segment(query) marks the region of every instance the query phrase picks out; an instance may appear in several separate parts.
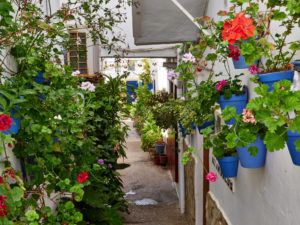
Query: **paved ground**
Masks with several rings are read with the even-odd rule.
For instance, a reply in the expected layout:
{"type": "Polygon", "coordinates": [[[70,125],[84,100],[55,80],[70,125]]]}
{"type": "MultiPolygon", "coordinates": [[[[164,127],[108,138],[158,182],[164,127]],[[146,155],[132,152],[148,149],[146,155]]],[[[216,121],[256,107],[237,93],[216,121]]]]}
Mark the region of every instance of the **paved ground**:
{"type": "Polygon", "coordinates": [[[132,127],[132,121],[125,121],[132,128],[129,134],[130,134],[127,140],[127,157],[124,161],[132,166],[124,170],[120,171],[124,185],[124,190],[127,194],[126,199],[130,204],[129,208],[131,213],[129,215],[125,215],[126,220],[125,220],[124,224],[129,225],[187,225],[183,217],[180,213],[178,205],[178,200],[176,192],[172,185],[169,169],[154,165],[150,158],[148,153],[143,152],[140,148],[140,137],[132,127]],[[139,205],[133,204],[136,200],[150,199],[155,201],[159,204],[153,205],[139,205]]]}

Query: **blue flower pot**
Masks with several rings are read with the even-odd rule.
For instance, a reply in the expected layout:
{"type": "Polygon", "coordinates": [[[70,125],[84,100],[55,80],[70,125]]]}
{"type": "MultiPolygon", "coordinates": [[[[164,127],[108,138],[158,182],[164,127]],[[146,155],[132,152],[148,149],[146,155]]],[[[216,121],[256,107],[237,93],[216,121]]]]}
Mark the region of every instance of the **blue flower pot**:
{"type": "Polygon", "coordinates": [[[212,125],[214,125],[214,120],[211,120],[213,121],[205,122],[202,126],[198,126],[198,130],[200,134],[202,134],[201,131],[201,130],[206,128],[212,125]]]}
{"type": "Polygon", "coordinates": [[[237,176],[238,164],[238,160],[239,162],[238,156],[230,156],[228,157],[224,157],[220,159],[219,158],[217,159],[219,163],[222,173],[225,178],[230,178],[235,177],[237,176]]]}
{"type": "Polygon", "coordinates": [[[163,153],[164,152],[165,144],[155,144],[155,149],[157,153],[163,153]]]}
{"type": "Polygon", "coordinates": [[[261,139],[259,135],[258,134],[256,142],[247,146],[242,148],[243,147],[239,147],[235,148],[237,149],[238,156],[241,163],[241,166],[245,168],[259,168],[264,166],[266,157],[266,147],[264,143],[261,139]],[[258,148],[258,152],[256,156],[252,156],[248,150],[248,147],[250,146],[255,146],[258,148]]]}
{"type": "Polygon", "coordinates": [[[191,126],[192,130],[195,130],[196,128],[193,122],[192,121],[191,126]]]}
{"type": "Polygon", "coordinates": [[[294,70],[291,70],[287,71],[282,71],[270,73],[264,74],[260,74],[259,77],[259,81],[263,83],[263,84],[267,84],[269,87],[269,92],[273,90],[274,89],[273,85],[274,83],[284,79],[293,82],[294,72],[294,70]]]}
{"type": "Polygon", "coordinates": [[[36,83],[41,83],[50,84],[50,80],[45,81],[47,80],[43,77],[44,73],[45,72],[39,72],[38,76],[33,76],[33,78],[36,83]]]}
{"type": "MultiPolygon", "coordinates": [[[[237,61],[232,58],[232,61],[235,69],[245,69],[249,67],[245,62],[245,60],[243,56],[241,54],[239,57],[239,61],[238,59],[237,61]]],[[[260,60],[256,60],[252,65],[253,65],[257,66],[259,61],[260,60]]]]}
{"type": "Polygon", "coordinates": [[[20,126],[21,118],[19,117],[20,118],[15,118],[14,115],[16,112],[14,109],[10,109],[11,115],[12,121],[13,119],[13,124],[11,124],[11,128],[9,130],[3,131],[1,132],[4,133],[6,135],[14,133],[12,134],[14,134],[18,133],[20,126]]]}
{"type": "MultiPolygon", "coordinates": [[[[231,98],[226,99],[222,96],[220,96],[219,101],[218,99],[221,109],[222,110],[223,110],[227,107],[226,106],[234,107],[236,108],[236,112],[237,114],[241,114],[246,107],[247,103],[248,95],[247,87],[245,87],[246,92],[245,93],[244,95],[235,95],[233,94],[231,98]]],[[[235,124],[235,120],[234,118],[227,122],[226,123],[226,124],[231,125],[235,124]]]]}
{"type": "Polygon", "coordinates": [[[300,62],[298,59],[297,61],[293,61],[292,63],[294,66],[294,70],[300,71],[300,62]]]}
{"type": "Polygon", "coordinates": [[[296,148],[295,141],[299,139],[300,138],[300,134],[297,130],[294,132],[293,132],[290,130],[288,130],[287,133],[288,139],[287,144],[292,160],[295,165],[300,166],[300,151],[297,151],[296,148]]]}
{"type": "Polygon", "coordinates": [[[178,122],[180,129],[181,132],[183,137],[184,136],[189,135],[191,133],[187,133],[185,128],[183,127],[181,122],[179,120],[178,122]]]}

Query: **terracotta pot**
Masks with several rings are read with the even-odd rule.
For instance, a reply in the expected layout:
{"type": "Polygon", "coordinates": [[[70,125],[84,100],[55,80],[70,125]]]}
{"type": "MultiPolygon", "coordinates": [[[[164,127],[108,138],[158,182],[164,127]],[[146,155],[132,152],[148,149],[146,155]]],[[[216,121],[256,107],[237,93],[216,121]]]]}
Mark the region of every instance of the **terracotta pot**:
{"type": "Polygon", "coordinates": [[[160,159],[158,155],[155,155],[153,159],[153,161],[155,165],[159,165],[160,163],[160,159]]]}
{"type": "Polygon", "coordinates": [[[166,166],[167,162],[167,158],[168,160],[167,155],[163,154],[162,154],[159,155],[160,165],[165,166],[166,166]]]}

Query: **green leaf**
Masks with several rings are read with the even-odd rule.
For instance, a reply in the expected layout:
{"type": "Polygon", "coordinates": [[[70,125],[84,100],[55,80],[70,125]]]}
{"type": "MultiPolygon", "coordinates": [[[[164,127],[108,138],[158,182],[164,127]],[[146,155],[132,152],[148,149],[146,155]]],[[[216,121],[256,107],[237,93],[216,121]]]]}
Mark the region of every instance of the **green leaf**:
{"type": "Polygon", "coordinates": [[[229,133],[226,137],[228,147],[231,148],[237,147],[236,146],[238,137],[237,136],[235,133],[229,133]]]}
{"type": "Polygon", "coordinates": [[[16,201],[20,201],[21,197],[24,195],[24,191],[19,187],[14,187],[11,191],[11,196],[13,201],[18,202],[16,201]]]}
{"type": "Polygon", "coordinates": [[[249,146],[248,148],[248,152],[250,152],[250,155],[255,156],[257,155],[258,151],[258,150],[257,146],[249,146]]]}
{"type": "Polygon", "coordinates": [[[215,61],[217,58],[217,54],[213,53],[210,53],[206,56],[206,60],[209,61],[215,61]]]}
{"type": "Polygon", "coordinates": [[[273,17],[274,20],[282,20],[286,18],[287,17],[286,13],[285,13],[282,11],[278,9],[276,10],[274,10],[273,17]]]}
{"type": "Polygon", "coordinates": [[[39,215],[37,214],[35,210],[30,210],[26,212],[25,215],[26,216],[28,221],[34,221],[39,219],[39,215]]]}
{"type": "Polygon", "coordinates": [[[276,133],[272,133],[268,131],[266,134],[264,141],[268,150],[272,152],[272,151],[277,150],[283,149],[285,146],[285,139],[281,136],[283,135],[279,135],[276,133]]]}
{"type": "Polygon", "coordinates": [[[265,84],[264,84],[260,86],[259,86],[254,89],[257,94],[259,95],[266,96],[268,92],[269,86],[265,84]]]}
{"type": "Polygon", "coordinates": [[[300,139],[298,139],[295,141],[296,151],[300,151],[300,139]]]}
{"type": "Polygon", "coordinates": [[[236,118],[237,116],[236,112],[236,108],[234,107],[226,106],[224,110],[222,110],[222,116],[225,121],[227,121],[233,118],[236,118]]]}

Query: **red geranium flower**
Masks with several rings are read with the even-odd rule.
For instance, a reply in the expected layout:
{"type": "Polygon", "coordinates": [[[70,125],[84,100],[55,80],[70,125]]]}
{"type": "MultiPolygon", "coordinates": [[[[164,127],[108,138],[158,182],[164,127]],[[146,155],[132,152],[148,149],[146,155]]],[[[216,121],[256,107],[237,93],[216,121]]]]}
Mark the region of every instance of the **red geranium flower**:
{"type": "Polygon", "coordinates": [[[0,195],[0,216],[6,216],[7,214],[7,206],[5,202],[4,203],[4,199],[5,199],[9,198],[6,196],[0,195]]]}
{"type": "Polygon", "coordinates": [[[83,173],[78,174],[77,181],[81,183],[83,183],[88,180],[88,173],[84,171],[81,172],[83,173]]]}
{"type": "Polygon", "coordinates": [[[13,120],[6,114],[0,114],[0,131],[3,131],[7,130],[11,128],[11,123],[13,123],[13,120]]]}
{"type": "Polygon", "coordinates": [[[233,60],[238,61],[239,59],[240,54],[240,50],[235,46],[229,46],[229,52],[227,53],[227,57],[233,58],[233,60]]]}
{"type": "Polygon", "coordinates": [[[1,175],[0,178],[0,184],[4,183],[3,177],[1,175]]]}
{"type": "Polygon", "coordinates": [[[249,36],[253,37],[254,35],[253,31],[255,30],[255,26],[252,24],[252,20],[249,18],[245,17],[243,12],[241,12],[236,15],[236,18],[230,21],[226,20],[223,26],[224,29],[222,31],[223,41],[228,40],[229,45],[230,44],[234,44],[235,43],[237,39],[241,38],[245,40],[246,38],[247,40],[249,36]]]}

